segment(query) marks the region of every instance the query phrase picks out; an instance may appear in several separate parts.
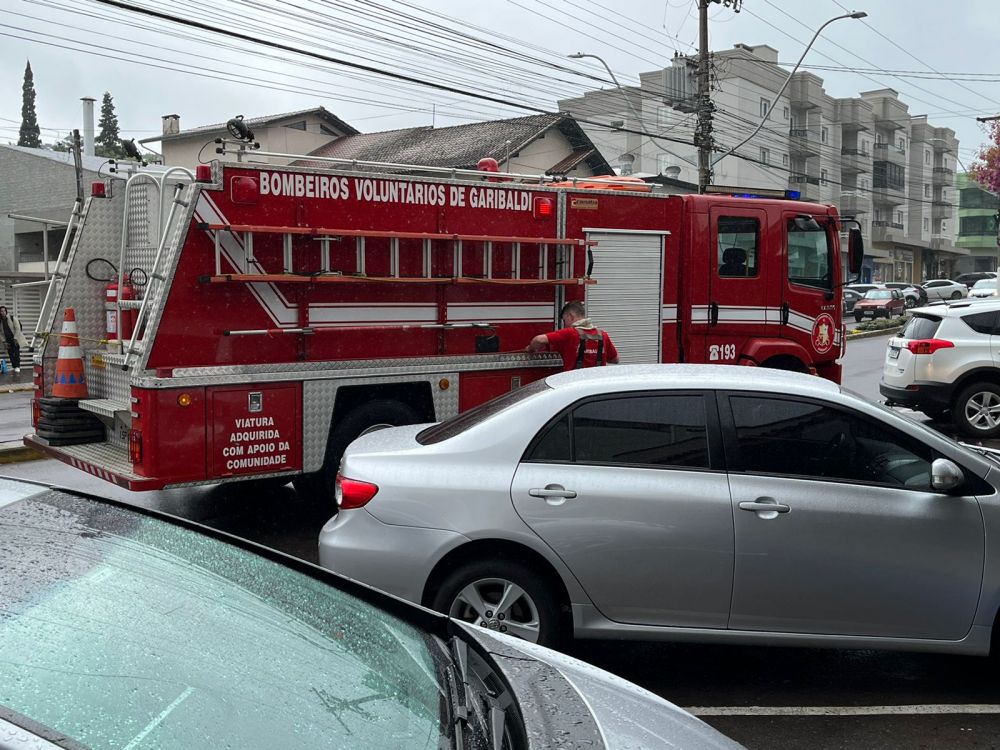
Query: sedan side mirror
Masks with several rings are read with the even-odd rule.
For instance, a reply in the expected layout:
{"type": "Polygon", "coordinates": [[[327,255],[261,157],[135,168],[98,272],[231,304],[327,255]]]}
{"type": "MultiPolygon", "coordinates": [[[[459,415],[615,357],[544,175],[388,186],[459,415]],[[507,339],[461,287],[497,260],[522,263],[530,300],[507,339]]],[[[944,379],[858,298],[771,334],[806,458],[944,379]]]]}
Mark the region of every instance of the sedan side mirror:
{"type": "Polygon", "coordinates": [[[939,458],[934,460],[931,466],[931,485],[932,489],[940,492],[947,492],[952,490],[961,485],[964,481],[964,475],[961,469],[951,460],[944,458],[939,458]]]}

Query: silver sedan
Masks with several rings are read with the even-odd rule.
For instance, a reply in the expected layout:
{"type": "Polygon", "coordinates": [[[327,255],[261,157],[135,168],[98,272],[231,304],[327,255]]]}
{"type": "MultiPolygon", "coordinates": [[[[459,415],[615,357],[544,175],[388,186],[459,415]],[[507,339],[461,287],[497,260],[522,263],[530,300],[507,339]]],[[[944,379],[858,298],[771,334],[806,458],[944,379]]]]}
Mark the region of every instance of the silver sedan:
{"type": "Polygon", "coordinates": [[[988,653],[1000,602],[1000,464],[820,378],[778,371],[725,366],[645,365],[593,369],[556,374],[438,425],[389,428],[360,437],[344,454],[338,488],[341,510],[320,532],[320,559],[323,566],[480,626],[551,645],[564,635],[988,653]]]}

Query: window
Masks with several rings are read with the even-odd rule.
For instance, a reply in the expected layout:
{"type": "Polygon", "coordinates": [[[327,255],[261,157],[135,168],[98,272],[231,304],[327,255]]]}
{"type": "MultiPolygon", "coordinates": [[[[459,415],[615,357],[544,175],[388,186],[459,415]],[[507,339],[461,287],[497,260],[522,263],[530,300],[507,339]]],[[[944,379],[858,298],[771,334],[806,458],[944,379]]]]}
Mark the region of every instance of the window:
{"type": "Polygon", "coordinates": [[[903,217],[903,212],[897,210],[896,215],[896,223],[900,225],[902,225],[904,220],[903,217]]]}
{"type": "Polygon", "coordinates": [[[873,163],[873,183],[875,188],[887,188],[900,191],[905,190],[905,170],[903,166],[885,161],[877,161],[873,163]]]}
{"type": "Polygon", "coordinates": [[[869,186],[867,178],[861,178],[860,181],[860,188],[863,190],[867,190],[869,186]]]}
{"type": "Polygon", "coordinates": [[[997,196],[990,193],[977,187],[960,189],[960,208],[985,209],[991,209],[996,210],[998,207],[998,200],[997,196]]]}
{"type": "Polygon", "coordinates": [[[963,316],[962,321],[974,331],[981,334],[992,334],[997,330],[998,316],[1000,313],[996,312],[987,312],[963,316]]]}
{"type": "Polygon", "coordinates": [[[790,115],[788,107],[784,107],[783,110],[783,119],[788,120],[789,120],[789,115],[790,115]]]}
{"type": "Polygon", "coordinates": [[[822,168],[821,173],[821,177],[820,181],[822,185],[828,185],[828,171],[822,168]]]}
{"type": "Polygon", "coordinates": [[[925,150],[924,155],[924,164],[926,165],[930,165],[931,163],[931,153],[929,150],[925,150]]]}
{"type": "Polygon", "coordinates": [[[525,399],[550,389],[543,379],[501,395],[464,413],[423,430],[416,435],[416,441],[422,445],[428,445],[440,442],[455,436],[479,424],[483,421],[525,399]]]}
{"type": "Polygon", "coordinates": [[[923,220],[922,228],[924,232],[928,232],[930,228],[929,223],[929,219],[925,217],[923,220]]]}
{"type": "Polygon", "coordinates": [[[657,124],[661,127],[669,125],[670,113],[670,107],[664,106],[659,106],[657,109],[657,124]]]}
{"type": "Polygon", "coordinates": [[[828,143],[828,127],[821,127],[821,143],[828,143]]]}
{"type": "Polygon", "coordinates": [[[789,165],[789,158],[788,154],[783,154],[782,157],[782,165],[786,167],[789,165]]]}
{"type": "Polygon", "coordinates": [[[757,256],[760,227],[757,219],[746,217],[720,217],[718,221],[717,236],[717,252],[718,274],[722,277],[754,277],[758,275],[757,256]]]}
{"type": "Polygon", "coordinates": [[[749,473],[794,476],[893,486],[926,491],[930,489],[932,453],[927,446],[877,421],[855,413],[808,401],[786,400],[761,396],[734,396],[729,399],[735,423],[738,454],[736,464],[749,473]]]}
{"type": "Polygon", "coordinates": [[[923,187],[924,198],[930,198],[931,196],[931,185],[929,184],[924,184],[923,187]]]}
{"type": "Polygon", "coordinates": [[[296,122],[285,125],[285,127],[302,131],[306,131],[306,122],[304,121],[296,122]]]}
{"type": "Polygon", "coordinates": [[[901,153],[905,153],[906,147],[906,143],[905,138],[899,138],[897,144],[898,149],[901,153]]]}
{"type": "Polygon", "coordinates": [[[831,250],[827,233],[816,221],[796,218],[788,221],[788,276],[790,283],[819,288],[830,289],[832,284],[832,275],[830,271],[830,262],[831,250]]]}
{"type": "Polygon", "coordinates": [[[762,118],[766,116],[769,110],[770,106],[770,101],[764,98],[760,98],[760,115],[762,118]]]}
{"type": "Polygon", "coordinates": [[[861,141],[861,155],[869,155],[869,142],[863,138],[861,141]]]}
{"type": "Polygon", "coordinates": [[[769,164],[769,158],[770,154],[769,149],[762,147],[760,149],[760,161],[765,164],[769,164]]]}
{"type": "Polygon", "coordinates": [[[667,395],[624,395],[585,402],[573,408],[544,429],[529,448],[524,460],[538,462],[571,462],[585,464],[702,468],[710,468],[706,407],[702,395],[671,394],[667,395]]]}
{"type": "Polygon", "coordinates": [[[997,226],[995,217],[991,216],[971,216],[959,218],[959,236],[997,236],[997,226]]]}
{"type": "Polygon", "coordinates": [[[342,134],[334,130],[321,123],[319,127],[321,133],[327,135],[336,137],[340,137],[342,134]]]}

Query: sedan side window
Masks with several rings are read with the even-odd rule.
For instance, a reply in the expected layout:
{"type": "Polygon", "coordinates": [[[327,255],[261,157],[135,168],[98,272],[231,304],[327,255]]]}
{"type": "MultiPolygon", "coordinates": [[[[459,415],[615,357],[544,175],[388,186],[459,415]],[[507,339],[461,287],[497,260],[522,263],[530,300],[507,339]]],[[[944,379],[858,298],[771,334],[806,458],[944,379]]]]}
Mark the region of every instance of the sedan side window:
{"type": "Polygon", "coordinates": [[[704,397],[700,395],[636,395],[601,399],[580,404],[545,428],[529,448],[524,460],[540,462],[571,462],[588,464],[710,468],[707,419],[704,397]]]}
{"type": "Polygon", "coordinates": [[[734,418],[739,459],[737,466],[750,473],[840,480],[865,484],[871,483],[925,491],[930,491],[932,450],[918,441],[873,419],[812,402],[759,397],[732,396],[730,402],[734,418]]]}

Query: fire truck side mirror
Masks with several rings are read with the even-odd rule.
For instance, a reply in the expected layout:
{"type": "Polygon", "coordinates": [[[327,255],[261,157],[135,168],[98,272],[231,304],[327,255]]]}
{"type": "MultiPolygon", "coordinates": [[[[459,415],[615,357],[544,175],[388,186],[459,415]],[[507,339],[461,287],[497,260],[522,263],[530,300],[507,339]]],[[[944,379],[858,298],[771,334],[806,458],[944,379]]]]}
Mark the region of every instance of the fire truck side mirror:
{"type": "Polygon", "coordinates": [[[864,252],[864,244],[861,230],[857,228],[851,228],[848,234],[848,270],[852,276],[856,276],[860,274],[862,269],[864,252]]]}

